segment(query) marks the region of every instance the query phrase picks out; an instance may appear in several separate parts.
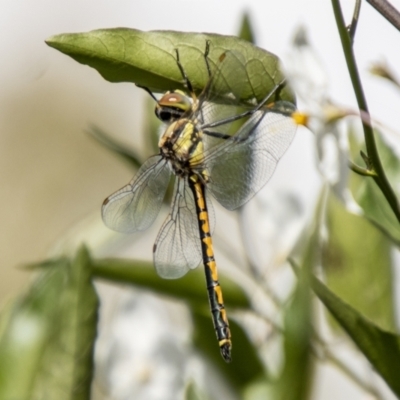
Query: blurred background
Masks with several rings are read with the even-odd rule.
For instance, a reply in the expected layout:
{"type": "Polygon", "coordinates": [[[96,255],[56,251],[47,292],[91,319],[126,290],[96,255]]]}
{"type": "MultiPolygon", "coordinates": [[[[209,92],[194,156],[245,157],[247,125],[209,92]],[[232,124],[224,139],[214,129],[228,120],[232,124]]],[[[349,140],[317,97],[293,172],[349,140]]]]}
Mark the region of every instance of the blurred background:
{"type": "MultiPolygon", "coordinates": [[[[93,69],[83,66],[46,45],[45,39],[55,34],[87,31],[100,28],[129,27],[144,30],[170,30],[217,33],[235,36],[239,31],[243,14],[247,12],[253,25],[256,44],[276,54],[285,62],[294,33],[299,26],[304,26],[312,44],[316,49],[329,77],[331,97],[340,104],[355,108],[355,101],[344,60],[330,2],[318,0],[283,0],[279,1],[235,0],[208,1],[176,0],[130,0],[71,0],[67,2],[46,0],[32,2],[19,0],[10,1],[0,0],[0,116],[0,222],[0,305],[4,303],[27,286],[31,274],[17,268],[25,263],[42,259],[53,253],[55,244],[69,229],[91,214],[101,226],[100,208],[103,199],[131,179],[132,169],[120,162],[85,133],[92,123],[138,151],[143,151],[143,123],[144,101],[148,96],[132,84],[125,83],[113,84],[107,82],[93,69]]],[[[355,51],[371,113],[377,119],[398,131],[399,96],[392,87],[367,73],[372,61],[387,61],[395,70],[400,64],[400,34],[367,4],[363,3],[355,44],[355,51]]],[[[266,189],[272,193],[287,190],[294,194],[305,216],[313,207],[321,180],[315,170],[313,135],[305,129],[300,129],[293,143],[266,189]]],[[[136,257],[150,259],[152,243],[156,233],[156,229],[146,234],[146,245],[137,249],[136,257]]],[[[224,212],[217,207],[218,232],[223,233],[230,222],[224,219],[224,212]]],[[[354,1],[342,1],[345,14],[349,21],[354,1]]],[[[391,3],[399,9],[400,0],[391,3]]]]}

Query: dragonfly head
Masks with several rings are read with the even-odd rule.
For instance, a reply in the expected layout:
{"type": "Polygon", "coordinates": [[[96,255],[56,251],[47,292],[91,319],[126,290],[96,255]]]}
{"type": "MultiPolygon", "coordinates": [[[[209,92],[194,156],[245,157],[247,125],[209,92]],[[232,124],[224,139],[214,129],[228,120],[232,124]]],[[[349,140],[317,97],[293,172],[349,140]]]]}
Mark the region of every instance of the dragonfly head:
{"type": "Polygon", "coordinates": [[[186,112],[191,110],[192,106],[191,100],[184,92],[177,90],[165,93],[157,103],[155,109],[155,113],[158,118],[163,122],[168,123],[175,121],[181,118],[186,112]]]}

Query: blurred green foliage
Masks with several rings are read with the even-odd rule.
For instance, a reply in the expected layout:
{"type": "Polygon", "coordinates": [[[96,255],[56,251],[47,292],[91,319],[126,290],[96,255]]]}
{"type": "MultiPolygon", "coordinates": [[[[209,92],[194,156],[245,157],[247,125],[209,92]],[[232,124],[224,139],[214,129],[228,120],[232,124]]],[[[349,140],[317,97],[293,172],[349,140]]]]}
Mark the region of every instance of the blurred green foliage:
{"type": "Polygon", "coordinates": [[[98,300],[91,278],[91,268],[89,254],[83,246],[72,261],[62,257],[47,263],[37,264],[38,275],[29,292],[17,299],[3,314],[1,318],[0,353],[0,400],[16,399],[20,400],[41,399],[78,400],[89,399],[94,366],[93,359],[94,341],[96,337],[98,300]]]}

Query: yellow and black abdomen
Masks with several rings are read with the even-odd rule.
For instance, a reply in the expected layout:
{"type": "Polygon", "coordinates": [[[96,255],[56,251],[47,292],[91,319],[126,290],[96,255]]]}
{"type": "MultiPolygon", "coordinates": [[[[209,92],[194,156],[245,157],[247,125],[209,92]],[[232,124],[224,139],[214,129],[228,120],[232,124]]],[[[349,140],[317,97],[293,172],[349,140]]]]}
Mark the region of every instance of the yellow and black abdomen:
{"type": "Polygon", "coordinates": [[[231,336],[226,311],[224,306],[221,288],[218,279],[218,274],[214,254],[210,230],[209,219],[205,195],[205,188],[196,175],[193,175],[188,178],[190,187],[194,197],[198,219],[203,261],[205,271],[207,288],[210,306],[212,314],[213,322],[222,356],[226,362],[231,362],[231,336]]]}

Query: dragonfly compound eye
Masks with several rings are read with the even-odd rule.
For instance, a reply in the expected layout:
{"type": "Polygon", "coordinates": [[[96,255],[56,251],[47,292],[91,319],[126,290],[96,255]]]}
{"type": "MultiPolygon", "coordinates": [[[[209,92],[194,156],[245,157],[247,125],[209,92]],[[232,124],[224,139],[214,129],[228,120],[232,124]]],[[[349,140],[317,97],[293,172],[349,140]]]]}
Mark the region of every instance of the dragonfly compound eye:
{"type": "MultiPolygon", "coordinates": [[[[156,108],[156,116],[163,122],[168,122],[172,120],[173,120],[173,113],[167,108],[156,108]]],[[[179,116],[178,117],[179,119],[179,116]]]]}
{"type": "Polygon", "coordinates": [[[183,114],[191,110],[192,108],[192,103],[190,99],[187,95],[180,91],[174,91],[172,92],[167,92],[157,103],[155,110],[156,116],[163,122],[172,122],[182,118],[183,114]]]}

